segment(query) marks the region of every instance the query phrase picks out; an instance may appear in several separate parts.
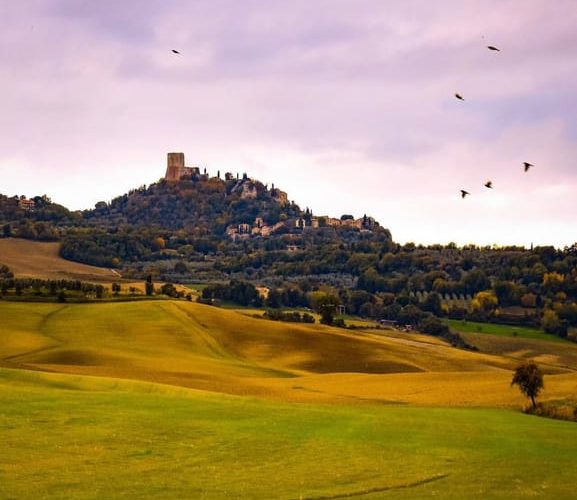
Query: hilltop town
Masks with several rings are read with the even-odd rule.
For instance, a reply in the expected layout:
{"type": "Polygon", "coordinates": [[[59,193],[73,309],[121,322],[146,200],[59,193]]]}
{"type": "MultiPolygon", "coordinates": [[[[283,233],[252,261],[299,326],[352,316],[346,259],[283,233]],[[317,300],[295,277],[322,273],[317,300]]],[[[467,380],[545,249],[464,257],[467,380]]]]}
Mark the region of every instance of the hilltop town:
{"type": "MultiPolygon", "coordinates": [[[[380,226],[375,219],[366,215],[356,220],[352,215],[342,215],[339,219],[327,216],[315,216],[308,207],[301,216],[285,217],[272,224],[267,224],[262,217],[255,217],[253,221],[231,224],[226,227],[226,235],[234,241],[254,237],[267,237],[278,232],[299,232],[318,229],[325,227],[336,227],[353,228],[369,232],[380,226]]],[[[289,205],[288,194],[273,185],[269,188],[256,180],[249,178],[245,172],[242,176],[227,171],[224,175],[224,182],[228,184],[226,195],[236,195],[245,200],[257,199],[261,195],[267,195],[281,206],[289,205]]],[[[167,154],[167,166],[164,180],[169,183],[176,183],[187,180],[208,182],[212,179],[205,168],[195,166],[191,167],[185,165],[185,155],[181,152],[172,152],[167,154]]],[[[222,180],[220,171],[217,171],[216,180],[222,180]]]]}

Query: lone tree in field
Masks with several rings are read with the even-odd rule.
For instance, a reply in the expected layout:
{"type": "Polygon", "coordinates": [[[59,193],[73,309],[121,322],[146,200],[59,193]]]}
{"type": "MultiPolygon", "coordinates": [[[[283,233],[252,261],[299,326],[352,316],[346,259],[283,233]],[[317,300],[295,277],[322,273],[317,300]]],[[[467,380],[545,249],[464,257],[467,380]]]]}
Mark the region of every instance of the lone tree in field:
{"type": "Polygon", "coordinates": [[[145,292],[147,296],[152,296],[154,293],[154,286],[152,280],[152,275],[148,275],[146,279],[145,286],[145,292]]]}
{"type": "Polygon", "coordinates": [[[535,399],[544,387],[543,376],[539,368],[535,363],[530,362],[519,366],[515,371],[511,384],[519,386],[520,391],[531,400],[533,408],[537,407],[535,399]]]}

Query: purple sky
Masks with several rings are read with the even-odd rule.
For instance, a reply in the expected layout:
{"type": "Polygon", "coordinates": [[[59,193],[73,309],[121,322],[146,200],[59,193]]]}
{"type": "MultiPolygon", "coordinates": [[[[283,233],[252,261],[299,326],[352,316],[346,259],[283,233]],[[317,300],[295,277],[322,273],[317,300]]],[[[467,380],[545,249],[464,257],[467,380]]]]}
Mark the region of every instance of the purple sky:
{"type": "Polygon", "coordinates": [[[4,194],[46,194],[70,208],[87,208],[163,176],[168,151],[184,151],[189,165],[240,172],[285,189],[296,202],[320,215],[371,214],[391,230],[396,241],[565,245],[577,241],[577,8],[576,0],[497,0],[459,1],[403,0],[176,0],[25,0],[0,2],[0,192],[4,194]],[[537,165],[527,175],[522,172],[523,160],[537,165]],[[464,201],[458,194],[462,187],[473,194],[464,201]],[[493,192],[482,187],[487,178],[494,181],[493,192]],[[489,43],[503,48],[499,53],[485,49],[489,43]],[[466,97],[464,103],[453,98],[455,91],[466,97]]]}

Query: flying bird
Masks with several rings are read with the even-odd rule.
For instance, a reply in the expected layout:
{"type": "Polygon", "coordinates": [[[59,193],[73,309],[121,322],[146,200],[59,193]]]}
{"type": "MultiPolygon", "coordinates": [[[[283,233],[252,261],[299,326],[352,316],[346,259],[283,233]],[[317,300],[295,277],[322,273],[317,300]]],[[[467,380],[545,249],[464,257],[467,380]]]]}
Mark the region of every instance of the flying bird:
{"type": "Polygon", "coordinates": [[[486,47],[488,48],[488,49],[492,51],[500,51],[500,49],[494,46],[490,45],[486,47]]]}
{"type": "Polygon", "coordinates": [[[454,94],[457,99],[464,101],[464,98],[458,93],[456,93],[454,94]]]}
{"type": "Polygon", "coordinates": [[[171,51],[172,53],[180,55],[180,52],[177,50],[176,49],[172,49],[171,51]]]}
{"type": "Polygon", "coordinates": [[[461,194],[461,196],[463,199],[468,195],[470,195],[470,193],[464,190],[460,190],[461,194]]]}
{"type": "Polygon", "coordinates": [[[524,172],[528,172],[531,167],[534,167],[534,165],[530,163],[526,162],[523,163],[524,167],[524,172]]]}
{"type": "Polygon", "coordinates": [[[492,181],[488,180],[490,181],[488,181],[483,185],[487,188],[491,189],[493,188],[492,183],[492,181]]]}

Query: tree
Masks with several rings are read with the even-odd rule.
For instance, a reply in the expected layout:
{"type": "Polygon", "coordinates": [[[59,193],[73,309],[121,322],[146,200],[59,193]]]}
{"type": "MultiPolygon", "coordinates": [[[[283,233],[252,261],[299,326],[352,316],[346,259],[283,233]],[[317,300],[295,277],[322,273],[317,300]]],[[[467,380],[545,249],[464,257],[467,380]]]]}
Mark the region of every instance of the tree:
{"type": "Polygon", "coordinates": [[[341,303],[338,296],[322,292],[313,292],[311,295],[311,302],[314,306],[314,309],[320,313],[321,317],[320,322],[327,325],[333,325],[335,321],[335,317],[337,312],[337,308],[341,303]]]}
{"type": "Polygon", "coordinates": [[[487,276],[483,269],[476,268],[467,273],[464,277],[462,281],[463,285],[468,293],[475,293],[482,290],[487,290],[490,286],[490,281],[487,276]]]}
{"type": "Polygon", "coordinates": [[[276,309],[282,307],[282,297],[280,293],[277,289],[273,288],[271,288],[265,301],[265,305],[270,308],[274,308],[276,309]]]}
{"type": "Polygon", "coordinates": [[[425,311],[427,311],[439,317],[442,313],[442,303],[440,295],[435,292],[431,292],[433,293],[429,293],[421,305],[421,308],[425,311]]]}
{"type": "Polygon", "coordinates": [[[543,376],[538,366],[534,362],[529,362],[519,366],[515,371],[511,384],[512,386],[517,385],[522,393],[531,400],[533,408],[537,407],[535,399],[544,387],[543,376]]]}
{"type": "Polygon", "coordinates": [[[172,297],[176,297],[178,296],[178,292],[172,283],[166,283],[165,284],[161,286],[160,291],[161,294],[166,295],[172,297]]]}
{"type": "Polygon", "coordinates": [[[154,294],[154,286],[152,282],[152,276],[150,275],[148,275],[146,280],[145,287],[145,292],[147,296],[150,296],[154,294]]]}
{"type": "Polygon", "coordinates": [[[498,298],[492,290],[485,290],[477,293],[471,302],[472,307],[474,311],[478,311],[484,315],[487,314],[489,315],[493,313],[498,306],[498,298]]]}
{"type": "Polygon", "coordinates": [[[320,321],[322,324],[331,325],[334,323],[334,318],[336,311],[336,306],[330,303],[320,304],[320,311],[321,317],[320,321]]]}
{"type": "Polygon", "coordinates": [[[436,336],[441,336],[449,334],[449,327],[438,318],[432,315],[428,315],[419,323],[418,327],[421,332],[436,336]]]}
{"type": "Polygon", "coordinates": [[[406,324],[414,325],[418,324],[425,315],[421,309],[416,306],[409,304],[402,308],[398,315],[397,319],[399,323],[406,324]]]}
{"type": "Polygon", "coordinates": [[[545,273],[543,276],[542,289],[547,293],[555,293],[559,291],[563,285],[565,278],[562,274],[555,272],[545,273]]]}
{"type": "Polygon", "coordinates": [[[188,267],[185,262],[181,261],[177,261],[175,265],[174,266],[174,271],[175,273],[184,274],[188,273],[188,267]]]}
{"type": "Polygon", "coordinates": [[[563,337],[567,337],[568,322],[565,320],[561,320],[556,312],[552,310],[548,309],[544,311],[542,319],[541,324],[545,332],[563,337]]]}

